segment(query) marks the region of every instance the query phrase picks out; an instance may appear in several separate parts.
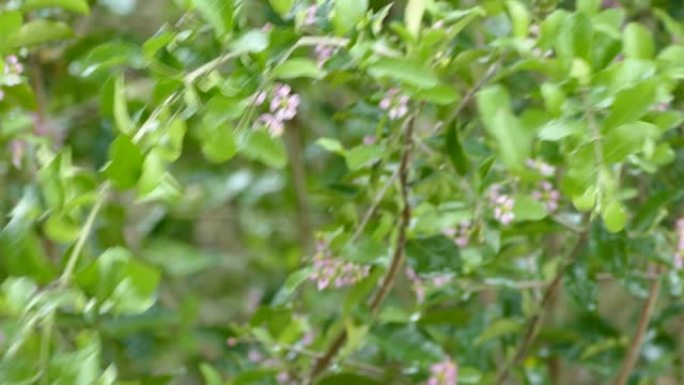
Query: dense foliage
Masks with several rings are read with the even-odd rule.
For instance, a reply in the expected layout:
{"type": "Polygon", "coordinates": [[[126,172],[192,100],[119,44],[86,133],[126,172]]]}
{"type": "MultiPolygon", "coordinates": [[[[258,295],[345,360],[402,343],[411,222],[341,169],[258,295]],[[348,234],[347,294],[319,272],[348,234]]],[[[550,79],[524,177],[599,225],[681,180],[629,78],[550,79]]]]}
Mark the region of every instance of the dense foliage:
{"type": "Polygon", "coordinates": [[[680,208],[684,197],[684,112],[684,4],[678,0],[405,0],[6,0],[0,4],[0,196],[0,384],[119,385],[168,384],[618,384],[684,384],[684,216],[680,208]]]}

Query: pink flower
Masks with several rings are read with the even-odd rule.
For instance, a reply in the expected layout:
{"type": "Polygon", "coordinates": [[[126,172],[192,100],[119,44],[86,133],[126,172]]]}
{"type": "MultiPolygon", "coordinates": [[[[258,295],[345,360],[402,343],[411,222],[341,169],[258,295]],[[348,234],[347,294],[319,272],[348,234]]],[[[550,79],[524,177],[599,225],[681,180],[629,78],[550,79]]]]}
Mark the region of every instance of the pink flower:
{"type": "Polygon", "coordinates": [[[408,112],[408,104],[409,100],[408,96],[399,94],[399,88],[390,88],[386,93],[382,100],[380,101],[379,106],[382,110],[388,111],[388,115],[391,120],[396,120],[401,118],[405,116],[408,112]]]}
{"type": "Polygon", "coordinates": [[[430,368],[430,377],[427,382],[427,385],[456,385],[458,381],[458,366],[451,359],[447,359],[441,362],[433,364],[430,368]]]}
{"type": "Polygon", "coordinates": [[[316,56],[317,63],[319,68],[323,67],[327,61],[331,58],[334,52],[334,48],[331,46],[320,44],[315,47],[314,51],[316,56]]]}
{"type": "Polygon", "coordinates": [[[316,24],[316,15],[318,10],[318,6],[317,5],[313,5],[309,7],[308,7],[306,11],[306,16],[304,21],[304,25],[307,26],[312,26],[316,24]]]}
{"type": "Polygon", "coordinates": [[[376,140],[375,136],[369,135],[371,136],[365,136],[363,139],[363,144],[366,145],[372,145],[374,144],[376,140]]]}
{"type": "Polygon", "coordinates": [[[297,94],[290,95],[291,87],[286,84],[275,84],[274,95],[271,100],[269,108],[271,113],[273,113],[276,118],[281,121],[285,121],[293,119],[296,115],[298,107],[300,103],[300,96],[297,94]]]}
{"type": "Polygon", "coordinates": [[[312,265],[313,269],[309,276],[309,279],[316,282],[317,289],[320,291],[331,287],[331,282],[335,288],[339,288],[352,285],[364,278],[370,273],[370,266],[356,264],[351,262],[341,260],[330,256],[327,247],[323,249],[320,247],[313,259],[312,265]]]}
{"type": "Polygon", "coordinates": [[[255,349],[250,349],[248,352],[248,360],[253,363],[257,363],[261,361],[263,358],[262,354],[257,350],[255,349]]]}
{"type": "Polygon", "coordinates": [[[267,97],[267,93],[264,91],[258,91],[253,97],[253,101],[254,105],[258,106],[262,105],[265,101],[267,97]]]}
{"type": "Polygon", "coordinates": [[[269,133],[272,137],[278,137],[282,135],[284,131],[284,125],[281,119],[269,113],[266,113],[261,115],[257,120],[262,123],[268,129],[269,133]]]}
{"type": "Polygon", "coordinates": [[[23,65],[20,62],[16,55],[11,55],[7,57],[6,56],[3,73],[7,75],[20,75],[23,73],[24,69],[23,65]]]}
{"type": "Polygon", "coordinates": [[[432,278],[432,283],[435,287],[440,288],[444,286],[450,282],[452,278],[450,275],[446,274],[441,274],[443,275],[439,275],[432,278]]]}
{"type": "Polygon", "coordinates": [[[457,228],[452,227],[445,229],[442,233],[449,238],[453,238],[456,245],[462,248],[468,246],[470,240],[470,236],[472,228],[470,221],[466,221],[460,224],[459,224],[457,228]]]}
{"type": "Polygon", "coordinates": [[[556,168],[553,166],[540,160],[527,159],[526,164],[527,166],[537,171],[545,177],[550,177],[555,174],[556,168]]]}
{"type": "Polygon", "coordinates": [[[238,340],[237,339],[233,337],[229,337],[226,341],[226,345],[230,347],[234,347],[238,344],[238,340]]]}
{"type": "Polygon", "coordinates": [[[673,257],[673,264],[676,270],[681,270],[684,266],[684,218],[679,218],[676,223],[676,231],[678,240],[676,249],[675,253],[673,257]]]}
{"type": "Polygon", "coordinates": [[[269,22],[268,22],[264,24],[261,29],[262,32],[269,33],[273,28],[273,24],[269,22]]]}
{"type": "Polygon", "coordinates": [[[515,216],[513,212],[513,209],[515,205],[515,200],[511,197],[507,195],[499,195],[496,199],[495,203],[494,212],[494,216],[497,221],[504,225],[508,225],[514,220],[515,216]]]}
{"type": "Polygon", "coordinates": [[[551,183],[547,181],[540,182],[540,188],[532,192],[532,195],[535,199],[543,202],[545,207],[548,212],[553,212],[557,210],[559,206],[560,192],[554,188],[554,187],[551,183]]]}

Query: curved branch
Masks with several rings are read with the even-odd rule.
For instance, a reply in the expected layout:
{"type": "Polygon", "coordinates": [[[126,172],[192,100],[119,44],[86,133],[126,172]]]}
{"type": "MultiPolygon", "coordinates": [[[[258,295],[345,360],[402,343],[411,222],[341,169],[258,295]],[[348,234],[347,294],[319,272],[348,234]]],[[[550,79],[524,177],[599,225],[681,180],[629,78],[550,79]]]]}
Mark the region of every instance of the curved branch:
{"type": "MultiPolygon", "coordinates": [[[[501,385],[507,382],[510,375],[511,367],[520,364],[526,357],[530,348],[535,341],[544,320],[555,299],[559,293],[565,268],[565,266],[560,266],[554,278],[545,290],[539,309],[536,314],[529,319],[523,340],[521,342],[517,348],[513,360],[503,366],[497,378],[496,384],[501,385]]],[[[570,252],[567,264],[571,264],[583,248],[587,240],[587,233],[582,233],[575,246],[570,252]]]]}
{"type": "MultiPolygon", "coordinates": [[[[411,215],[411,208],[409,199],[410,191],[408,183],[409,165],[413,148],[413,136],[415,121],[415,116],[409,116],[406,120],[404,132],[403,146],[398,175],[401,193],[402,206],[401,217],[398,227],[398,235],[391,263],[378,288],[370,300],[369,306],[372,314],[375,315],[392,287],[399,271],[404,262],[407,237],[407,231],[410,223],[411,215]]],[[[347,332],[343,329],[337,336],[327,350],[315,363],[310,375],[310,382],[312,382],[329,367],[332,361],[337,355],[344,345],[347,339],[347,332]]]]}
{"type": "Polygon", "coordinates": [[[651,282],[649,294],[642,307],[636,331],[631,341],[626,355],[620,370],[615,381],[615,385],[625,385],[627,382],[634,368],[639,355],[640,349],[642,344],[650,322],[660,290],[661,282],[659,278],[651,282]]]}

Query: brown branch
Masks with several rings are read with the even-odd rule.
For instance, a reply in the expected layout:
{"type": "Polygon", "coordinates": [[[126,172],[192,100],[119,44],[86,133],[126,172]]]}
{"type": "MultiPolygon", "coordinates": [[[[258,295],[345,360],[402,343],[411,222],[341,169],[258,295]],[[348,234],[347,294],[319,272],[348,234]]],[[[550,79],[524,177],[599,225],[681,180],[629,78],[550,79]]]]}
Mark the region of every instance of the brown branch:
{"type": "MultiPolygon", "coordinates": [[[[510,363],[506,363],[501,370],[497,378],[497,385],[503,385],[509,378],[512,366],[516,366],[522,362],[526,357],[530,348],[535,341],[545,318],[560,290],[565,267],[560,265],[554,278],[545,290],[539,309],[529,320],[527,326],[523,339],[517,348],[513,359],[510,363]]],[[[587,240],[587,233],[582,233],[575,246],[570,252],[568,260],[568,264],[572,263],[581,251],[587,240]]]]}
{"type": "MultiPolygon", "coordinates": [[[[408,182],[409,176],[409,168],[413,146],[413,134],[415,122],[415,116],[409,116],[405,121],[403,145],[398,175],[401,193],[402,207],[400,222],[398,226],[398,234],[394,251],[390,265],[381,282],[378,288],[370,300],[369,305],[371,314],[375,315],[389,292],[393,286],[396,277],[404,262],[407,237],[407,231],[410,223],[411,215],[411,208],[409,198],[410,191],[408,182]]],[[[310,375],[310,383],[325,371],[344,345],[347,339],[347,331],[343,329],[334,340],[326,352],[321,358],[316,361],[310,375]]]]}
{"type": "MultiPolygon", "coordinates": [[[[639,355],[640,349],[651,319],[660,290],[661,280],[655,280],[651,282],[649,294],[642,307],[636,331],[630,343],[627,353],[614,383],[616,385],[625,385],[627,382],[634,368],[639,355]]],[[[656,272],[659,273],[659,269],[656,268],[656,272]]]]}

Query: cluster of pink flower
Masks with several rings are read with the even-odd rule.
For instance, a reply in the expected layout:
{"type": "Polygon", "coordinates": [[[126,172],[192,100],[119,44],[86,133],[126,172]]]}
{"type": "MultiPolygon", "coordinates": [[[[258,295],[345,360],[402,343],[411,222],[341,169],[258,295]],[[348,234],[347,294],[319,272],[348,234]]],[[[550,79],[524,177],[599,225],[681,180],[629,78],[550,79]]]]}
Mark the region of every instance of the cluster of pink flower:
{"type": "Polygon", "coordinates": [[[438,363],[433,364],[430,369],[430,377],[425,385],[456,385],[458,382],[458,365],[449,358],[448,358],[443,361],[438,363]]]}
{"type": "Polygon", "coordinates": [[[495,184],[489,188],[489,197],[490,201],[494,207],[494,216],[497,221],[504,225],[510,224],[515,218],[513,210],[515,205],[515,200],[511,196],[501,193],[501,185],[495,184]]]}
{"type": "Polygon", "coordinates": [[[439,274],[431,277],[427,282],[417,274],[417,272],[410,266],[405,269],[406,276],[410,280],[412,285],[412,289],[416,296],[417,301],[420,303],[424,302],[426,294],[426,286],[429,284],[436,288],[440,288],[448,284],[452,279],[452,275],[446,274],[439,274]]]}
{"type": "MultiPolygon", "coordinates": [[[[276,83],[272,93],[269,105],[269,112],[259,116],[258,121],[265,126],[273,137],[278,137],[282,135],[284,131],[284,122],[291,120],[296,116],[300,101],[300,96],[297,94],[291,94],[291,87],[286,84],[276,83]]],[[[255,105],[261,105],[266,101],[268,94],[264,91],[260,91],[254,98],[255,105]]]]}
{"type": "Polygon", "coordinates": [[[550,177],[555,174],[556,168],[553,166],[540,160],[527,159],[526,165],[532,169],[537,171],[545,177],[550,177]]]}
{"type": "Polygon", "coordinates": [[[554,188],[554,187],[550,182],[546,181],[542,181],[539,185],[539,189],[532,191],[532,197],[542,202],[548,212],[553,212],[557,210],[559,206],[560,192],[554,188]]]}
{"type": "Polygon", "coordinates": [[[456,228],[452,227],[443,230],[443,234],[448,237],[454,239],[455,244],[461,247],[465,247],[469,244],[472,225],[470,221],[466,221],[460,224],[456,228]]]}
{"type": "MultiPolygon", "coordinates": [[[[3,64],[3,75],[15,75],[17,76],[22,74],[24,70],[23,64],[19,61],[18,57],[14,55],[9,55],[11,56],[6,57],[3,64]]],[[[0,102],[4,99],[5,95],[4,91],[0,88],[0,102]]],[[[15,84],[10,80],[6,80],[5,83],[10,84],[15,84]]],[[[18,80],[14,80],[15,83],[18,80]]]]}
{"type": "Polygon", "coordinates": [[[379,106],[382,110],[388,111],[388,115],[391,120],[396,120],[401,118],[405,116],[408,112],[408,106],[409,96],[401,94],[399,88],[390,88],[385,94],[382,100],[380,101],[379,106]]]}
{"type": "Polygon", "coordinates": [[[684,218],[679,218],[676,223],[677,243],[676,251],[674,255],[673,262],[675,269],[679,270],[684,267],[684,218]]]}
{"type": "Polygon", "coordinates": [[[332,286],[337,288],[352,285],[369,275],[370,270],[370,266],[366,265],[361,265],[335,258],[329,255],[327,245],[320,243],[317,252],[313,259],[313,270],[309,276],[309,279],[316,282],[318,290],[323,290],[332,286]]]}
{"type": "Polygon", "coordinates": [[[11,56],[6,57],[4,65],[3,73],[6,75],[21,75],[24,70],[23,64],[19,61],[18,57],[14,55],[9,55],[11,56]]]}

